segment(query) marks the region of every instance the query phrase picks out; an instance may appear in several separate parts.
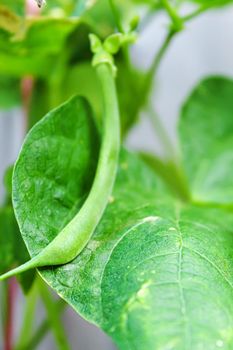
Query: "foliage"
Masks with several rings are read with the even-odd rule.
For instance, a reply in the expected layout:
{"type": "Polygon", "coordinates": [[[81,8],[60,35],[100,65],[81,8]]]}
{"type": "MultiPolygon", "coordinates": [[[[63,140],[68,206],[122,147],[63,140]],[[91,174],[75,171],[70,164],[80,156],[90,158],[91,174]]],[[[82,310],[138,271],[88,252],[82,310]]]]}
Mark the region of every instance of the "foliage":
{"type": "MultiPolygon", "coordinates": [[[[14,167],[6,170],[5,181],[6,194],[4,204],[0,211],[0,274],[28,260],[28,252],[34,260],[65,232],[72,233],[62,240],[62,246],[56,246],[46,263],[34,265],[42,278],[52,289],[84,318],[101,328],[112,337],[120,350],[139,349],[231,349],[233,345],[233,214],[233,182],[231,174],[232,166],[233,127],[232,110],[233,81],[225,77],[216,76],[203,79],[188,97],[181,110],[178,126],[179,152],[180,158],[161,159],[154,155],[126,151],[124,141],[142,111],[148,111],[153,80],[161,60],[174,36],[184,29],[184,23],[207,9],[228,5],[231,1],[193,0],[194,11],[181,16],[185,0],[169,1],[134,0],[120,1],[78,1],[48,0],[48,5],[43,8],[40,16],[32,17],[26,15],[21,1],[2,2],[0,8],[0,108],[12,108],[26,103],[22,100],[21,81],[29,75],[35,84],[27,107],[28,133],[14,167]],[[168,35],[148,71],[142,73],[132,65],[128,44],[135,38],[138,19],[136,15],[143,9],[149,15],[162,11],[169,17],[168,35]],[[86,230],[90,233],[87,241],[81,241],[79,253],[69,256],[73,243],[86,230]],[[122,148],[118,158],[118,110],[121,118],[122,148]],[[80,220],[85,207],[84,224],[80,220]],[[91,32],[92,44],[90,50],[89,37],[91,32]],[[66,256],[65,264],[59,259],[66,256]],[[91,48],[94,53],[93,65],[91,48]]],[[[37,276],[36,284],[44,301],[59,350],[68,349],[63,331],[59,326],[58,311],[37,276]]],[[[18,278],[28,297],[36,272],[31,269],[18,278]]],[[[28,340],[28,344],[40,342],[40,336],[28,340]]]]}

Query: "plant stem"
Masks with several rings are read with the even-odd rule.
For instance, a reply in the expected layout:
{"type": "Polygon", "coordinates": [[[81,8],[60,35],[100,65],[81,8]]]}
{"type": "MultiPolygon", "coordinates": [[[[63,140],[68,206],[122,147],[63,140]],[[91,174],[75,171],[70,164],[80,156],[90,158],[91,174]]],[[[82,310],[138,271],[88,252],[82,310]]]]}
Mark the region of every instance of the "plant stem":
{"type": "Polygon", "coordinates": [[[200,7],[191,13],[181,18],[186,22],[189,21],[193,19],[202,13],[206,10],[206,7],[202,6],[200,7]]]}
{"type": "Polygon", "coordinates": [[[8,283],[7,300],[7,314],[5,332],[5,345],[4,350],[13,350],[13,325],[14,311],[15,301],[16,291],[17,285],[15,279],[11,279],[8,283]]]}
{"type": "Polygon", "coordinates": [[[175,10],[171,5],[169,1],[170,0],[162,0],[162,3],[167,12],[171,19],[173,24],[173,30],[176,31],[180,31],[183,27],[183,20],[179,16],[175,10]]]}
{"type": "Polygon", "coordinates": [[[149,91],[151,90],[154,79],[159,67],[162,60],[165,55],[170,44],[176,33],[176,32],[169,30],[162,45],[159,50],[155,56],[151,65],[147,73],[146,86],[147,91],[149,96],[149,91]]]}
{"type": "Polygon", "coordinates": [[[165,154],[166,159],[169,160],[176,158],[174,147],[172,144],[164,126],[161,121],[157,113],[153,109],[152,105],[150,104],[149,103],[148,110],[148,115],[149,115],[153,125],[156,133],[160,141],[163,146],[165,154]]]}
{"type": "Polygon", "coordinates": [[[179,196],[182,201],[189,202],[190,200],[190,194],[186,178],[185,179],[184,172],[174,162],[168,161],[164,161],[154,155],[149,153],[141,152],[140,154],[143,159],[157,175],[159,175],[172,191],[175,194],[179,196]]]}
{"type": "Polygon", "coordinates": [[[35,283],[32,288],[26,300],[26,305],[24,311],[24,317],[19,338],[16,346],[15,350],[21,350],[27,343],[31,336],[32,326],[33,326],[34,314],[36,306],[37,301],[38,291],[36,287],[36,283],[35,283]]]}
{"type": "MultiPolygon", "coordinates": [[[[124,33],[125,32],[121,21],[121,16],[120,18],[119,12],[117,8],[114,0],[109,0],[109,2],[113,15],[116,25],[117,29],[120,33],[124,33]]],[[[128,45],[124,45],[122,48],[122,51],[124,59],[130,73],[131,75],[132,73],[132,68],[129,51],[128,45]]]]}
{"type": "Polygon", "coordinates": [[[48,289],[44,282],[43,282],[41,278],[38,282],[40,293],[47,312],[48,317],[48,321],[53,331],[54,336],[59,350],[70,350],[70,347],[67,341],[67,337],[64,331],[64,329],[62,325],[60,320],[60,316],[56,305],[52,299],[52,297],[51,297],[48,289]]]}
{"type": "MultiPolygon", "coordinates": [[[[47,318],[46,320],[44,320],[36,331],[31,338],[20,350],[29,350],[36,349],[36,348],[50,329],[50,324],[47,318]]],[[[55,303],[55,306],[59,314],[63,311],[66,305],[66,303],[62,300],[60,300],[55,303]]]]}
{"type": "Polygon", "coordinates": [[[169,151],[173,150],[173,146],[171,144],[170,140],[162,123],[158,117],[152,109],[151,104],[149,100],[150,94],[155,77],[162,59],[166,53],[169,46],[176,32],[170,30],[166,36],[164,42],[155,56],[153,61],[147,73],[145,81],[144,89],[145,103],[144,101],[145,108],[148,112],[156,131],[157,135],[159,135],[163,145],[168,158],[172,158],[173,152],[172,153],[169,151]]]}

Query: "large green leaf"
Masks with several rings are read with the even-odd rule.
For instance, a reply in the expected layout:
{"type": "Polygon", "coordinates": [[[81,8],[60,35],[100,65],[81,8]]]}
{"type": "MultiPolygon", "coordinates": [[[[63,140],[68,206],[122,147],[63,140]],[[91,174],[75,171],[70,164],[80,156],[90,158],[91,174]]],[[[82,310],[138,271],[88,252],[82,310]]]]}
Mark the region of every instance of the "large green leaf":
{"type": "MultiPolygon", "coordinates": [[[[46,282],[81,315],[107,332],[122,350],[175,349],[183,350],[196,349],[211,350],[221,348],[226,350],[233,348],[233,216],[231,211],[213,206],[200,206],[181,202],[169,196],[152,171],[133,154],[122,152],[114,190],[102,219],[88,245],[76,259],[63,266],[39,269],[46,282]]],[[[38,254],[60,231],[76,213],[89,191],[92,182],[98,154],[98,139],[91,115],[83,99],[76,97],[49,114],[31,130],[27,137],[14,170],[13,192],[14,206],[21,233],[32,257],[38,254]]],[[[201,164],[203,160],[198,150],[190,146],[197,138],[208,156],[213,146],[221,144],[223,152],[229,152],[231,138],[225,142],[226,136],[219,143],[217,136],[231,132],[228,112],[231,108],[230,96],[233,82],[222,79],[213,79],[203,83],[204,89],[198,94],[194,104],[185,106],[181,124],[181,138],[188,169],[197,163],[201,164]],[[186,122],[190,115],[194,118],[191,130],[184,138],[186,122]],[[203,111],[203,104],[207,109],[208,124],[198,119],[203,111]],[[221,111],[221,121],[211,115],[221,111]],[[207,142],[201,136],[208,131],[207,142]],[[222,87],[218,95],[216,86],[222,87]],[[209,112],[210,105],[214,108],[209,112]]],[[[196,174],[193,167],[189,174],[196,174]]]]}
{"type": "Polygon", "coordinates": [[[232,215],[215,209],[203,209],[192,207],[182,207],[173,204],[165,206],[157,200],[157,205],[145,208],[138,212],[137,220],[125,227],[119,226],[110,226],[111,237],[116,239],[108,249],[103,239],[110,233],[102,227],[102,237],[97,235],[95,239],[99,246],[84,265],[91,279],[84,279],[87,283],[83,289],[81,295],[84,306],[86,294],[92,301],[98,292],[99,303],[96,312],[100,318],[97,322],[114,338],[121,349],[216,349],[220,346],[225,349],[231,348],[233,344],[232,328],[233,324],[233,305],[231,301],[233,295],[232,240],[232,215]],[[91,287],[87,287],[94,275],[96,283],[91,287]],[[100,260],[104,266],[99,272],[100,260]],[[217,216],[222,216],[220,220],[215,220],[217,216]],[[97,283],[98,279],[98,272],[101,283],[97,283]],[[224,226],[221,221],[225,221],[224,226]]]}
{"type": "MultiPolygon", "coordinates": [[[[22,235],[30,252],[36,247],[35,239],[45,246],[52,239],[77,211],[83,202],[92,182],[95,171],[99,145],[97,133],[91,115],[90,109],[86,101],[79,97],[75,97],[51,112],[31,129],[27,137],[19,158],[16,164],[13,176],[13,197],[14,207],[22,235]]],[[[39,246],[35,249],[38,253],[39,246]]]]}
{"type": "Polygon", "coordinates": [[[225,78],[218,77],[214,77],[202,81],[197,87],[183,107],[179,128],[184,165],[190,184],[194,200],[198,201],[233,204],[233,178],[232,174],[233,164],[233,101],[232,97],[233,93],[233,81],[225,78]]]}
{"type": "MultiPolygon", "coordinates": [[[[232,328],[233,324],[233,270],[232,266],[233,250],[233,215],[220,209],[202,208],[182,205],[166,198],[165,193],[161,201],[161,190],[156,179],[146,166],[133,155],[122,153],[116,185],[110,203],[94,236],[84,251],[72,263],[50,269],[44,269],[39,271],[49,284],[82,316],[101,327],[114,338],[120,349],[146,349],[217,349],[219,345],[224,349],[232,348],[233,342],[232,328]]],[[[31,237],[25,236],[32,257],[45,246],[44,231],[47,227],[43,224],[35,231],[31,224],[31,237]]],[[[29,208],[26,214],[31,218],[29,208]]]]}

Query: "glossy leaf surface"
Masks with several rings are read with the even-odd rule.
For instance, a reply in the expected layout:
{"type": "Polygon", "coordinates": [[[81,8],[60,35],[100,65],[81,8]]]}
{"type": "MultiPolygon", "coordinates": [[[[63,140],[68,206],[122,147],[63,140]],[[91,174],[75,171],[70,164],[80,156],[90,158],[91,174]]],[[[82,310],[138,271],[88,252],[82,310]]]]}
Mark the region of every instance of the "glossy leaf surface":
{"type": "MultiPolygon", "coordinates": [[[[230,349],[233,345],[233,218],[231,210],[206,205],[202,207],[180,202],[175,198],[169,196],[152,171],[133,154],[122,152],[115,187],[103,217],[88,245],[77,258],[64,266],[40,269],[40,273],[53,289],[61,296],[80,314],[106,331],[122,350],[173,349],[230,349]]],[[[28,134],[15,168],[13,190],[14,207],[22,235],[32,257],[38,254],[59,232],[76,213],[89,191],[95,170],[98,153],[98,138],[89,108],[83,99],[75,97],[43,118],[28,134]]],[[[193,187],[193,180],[208,155],[213,165],[231,152],[231,105],[232,82],[222,78],[211,78],[200,84],[184,107],[180,124],[181,143],[184,154],[184,164],[193,192],[209,176],[219,176],[215,186],[201,189],[201,193],[213,199],[213,189],[216,203],[220,204],[223,197],[216,195],[219,185],[224,193],[223,183],[228,184],[229,164],[224,162],[220,172],[213,173],[213,168],[204,167],[205,175],[197,187],[193,187]]]]}

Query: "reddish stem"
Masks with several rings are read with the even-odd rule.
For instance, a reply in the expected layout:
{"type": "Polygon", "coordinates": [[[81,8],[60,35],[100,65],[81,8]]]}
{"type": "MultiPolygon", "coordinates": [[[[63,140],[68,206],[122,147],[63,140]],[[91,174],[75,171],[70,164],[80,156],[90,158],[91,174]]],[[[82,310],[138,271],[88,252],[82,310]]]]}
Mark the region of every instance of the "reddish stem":
{"type": "Polygon", "coordinates": [[[22,101],[24,116],[24,125],[25,135],[26,133],[29,125],[28,124],[28,118],[30,105],[32,94],[33,89],[34,81],[33,77],[29,76],[28,77],[24,77],[21,81],[21,91],[22,101]]]}
{"type": "Polygon", "coordinates": [[[17,283],[15,279],[16,278],[12,278],[8,283],[7,303],[7,315],[5,331],[5,343],[4,350],[13,350],[13,336],[14,326],[13,328],[14,322],[14,311],[15,301],[17,293],[17,283]]]}

